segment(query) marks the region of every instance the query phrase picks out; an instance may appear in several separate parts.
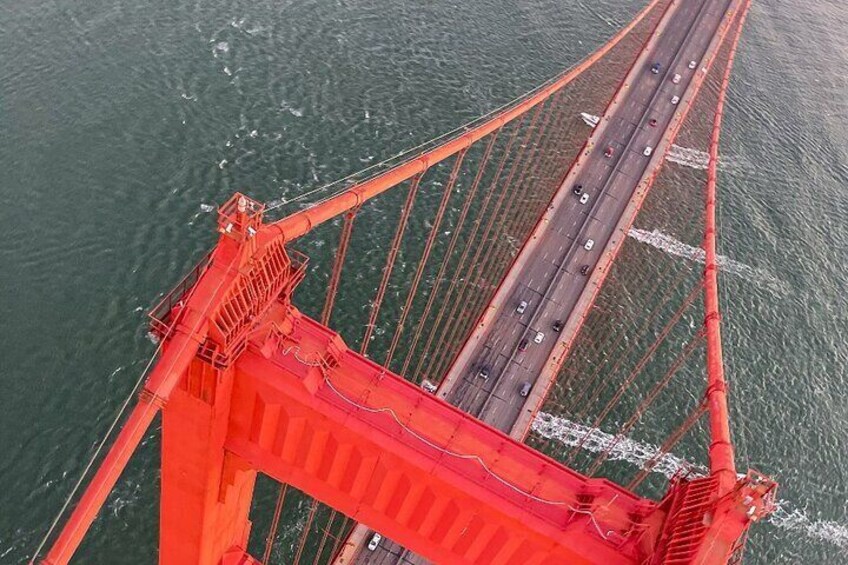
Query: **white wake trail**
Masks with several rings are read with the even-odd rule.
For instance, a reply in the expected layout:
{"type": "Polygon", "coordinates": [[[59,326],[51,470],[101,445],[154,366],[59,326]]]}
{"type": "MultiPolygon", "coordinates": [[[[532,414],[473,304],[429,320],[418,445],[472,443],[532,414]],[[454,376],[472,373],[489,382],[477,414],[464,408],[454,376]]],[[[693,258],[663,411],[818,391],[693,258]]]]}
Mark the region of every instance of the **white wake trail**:
{"type": "MultiPolygon", "coordinates": [[[[657,446],[610,434],[599,429],[580,424],[563,417],[544,412],[539,412],[530,428],[539,435],[547,439],[551,439],[569,447],[578,446],[583,438],[589,437],[582,443],[582,448],[593,453],[599,453],[612,446],[608,459],[630,463],[641,469],[660,451],[657,446]]],[[[786,500],[780,500],[774,513],[769,516],[768,522],[780,528],[803,533],[811,538],[833,544],[844,550],[848,550],[848,527],[835,521],[815,521],[786,500]]],[[[688,472],[693,476],[705,476],[707,468],[694,464],[672,454],[666,452],[659,459],[652,471],[670,478],[680,471],[688,472]]]]}
{"type": "MultiPolygon", "coordinates": [[[[640,242],[654,247],[672,255],[682,257],[691,261],[705,263],[705,253],[703,249],[691,246],[657,230],[650,231],[636,228],[631,228],[628,233],[630,237],[640,242]]],[[[788,294],[790,290],[785,282],[778,279],[771,274],[767,272],[733,260],[725,256],[719,255],[717,261],[722,272],[737,276],[760,285],[774,294],[781,296],[788,294]]]]}
{"type": "Polygon", "coordinates": [[[703,170],[707,169],[710,159],[709,153],[695,149],[678,146],[673,144],[667,154],[665,159],[671,162],[696,169],[703,170]]]}
{"type": "MultiPolygon", "coordinates": [[[[626,437],[617,438],[613,435],[548,413],[540,412],[532,424],[532,430],[548,439],[553,439],[564,445],[572,447],[577,445],[588,436],[581,448],[594,453],[600,453],[612,447],[608,460],[624,461],[642,468],[660,451],[657,446],[637,442],[626,437]]],[[[663,474],[669,478],[682,471],[689,472],[693,475],[702,476],[706,474],[707,468],[694,466],[682,459],[670,454],[663,454],[651,471],[663,474]]]]}

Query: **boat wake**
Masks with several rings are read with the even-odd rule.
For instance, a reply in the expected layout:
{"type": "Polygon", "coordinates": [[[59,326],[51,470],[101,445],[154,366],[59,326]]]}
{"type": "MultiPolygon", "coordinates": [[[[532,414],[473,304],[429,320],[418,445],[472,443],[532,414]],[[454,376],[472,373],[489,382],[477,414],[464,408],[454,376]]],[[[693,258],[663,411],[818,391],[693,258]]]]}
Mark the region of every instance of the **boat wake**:
{"type": "MultiPolygon", "coordinates": [[[[657,230],[650,231],[636,228],[631,228],[628,233],[630,237],[642,243],[650,245],[672,255],[682,257],[691,261],[705,263],[705,253],[703,249],[691,246],[657,230]]],[[[725,256],[719,255],[717,261],[722,272],[740,277],[761,286],[773,294],[784,297],[790,290],[787,284],[767,272],[733,260],[725,256]]]]}
{"type": "MultiPolygon", "coordinates": [[[[541,411],[532,424],[532,430],[547,439],[553,439],[566,446],[577,446],[584,437],[588,437],[583,443],[582,448],[593,453],[599,453],[613,447],[607,459],[614,461],[623,461],[642,468],[659,453],[658,446],[638,442],[625,437],[617,438],[611,434],[541,411]]],[[[680,472],[687,472],[699,476],[706,475],[707,468],[694,466],[686,461],[671,454],[663,454],[651,471],[670,478],[680,472]]]]}
{"type": "Polygon", "coordinates": [[[710,159],[709,153],[695,149],[683,147],[676,145],[672,145],[666,156],[666,160],[678,164],[696,169],[702,170],[707,169],[710,159]]]}
{"type": "MultiPolygon", "coordinates": [[[[554,440],[565,446],[572,447],[579,445],[584,438],[589,437],[582,443],[582,448],[593,453],[599,453],[612,446],[608,459],[630,463],[641,469],[660,452],[657,446],[610,434],[598,429],[580,424],[563,417],[540,411],[530,427],[533,431],[544,438],[554,440]]],[[[780,500],[774,513],[766,520],[776,527],[804,534],[811,538],[836,545],[843,550],[848,550],[848,526],[832,521],[815,521],[787,500],[780,500]]],[[[664,453],[659,459],[651,472],[660,473],[669,478],[681,471],[697,476],[704,476],[707,471],[705,467],[693,464],[670,453],[664,453]]]]}

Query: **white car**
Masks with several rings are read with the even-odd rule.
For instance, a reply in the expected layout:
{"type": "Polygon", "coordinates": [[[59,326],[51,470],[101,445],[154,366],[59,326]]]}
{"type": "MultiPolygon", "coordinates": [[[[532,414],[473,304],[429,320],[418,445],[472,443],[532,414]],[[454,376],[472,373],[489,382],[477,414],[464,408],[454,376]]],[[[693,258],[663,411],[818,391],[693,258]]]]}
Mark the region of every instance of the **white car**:
{"type": "Polygon", "coordinates": [[[538,344],[542,343],[542,342],[544,338],[544,334],[541,332],[537,332],[534,338],[534,343],[538,344]]]}
{"type": "Polygon", "coordinates": [[[697,65],[697,62],[693,60],[689,62],[688,67],[690,69],[695,69],[697,65]]]}
{"type": "Polygon", "coordinates": [[[526,301],[521,301],[517,308],[516,307],[516,312],[519,314],[523,314],[527,308],[528,304],[526,301]]]}
{"type": "Polygon", "coordinates": [[[675,74],[672,79],[673,84],[677,84],[679,83],[681,79],[681,75],[679,74],[675,74]]]}
{"type": "Polygon", "coordinates": [[[594,241],[591,239],[587,239],[584,245],[584,249],[588,251],[592,249],[594,245],[594,241]]]}
{"type": "Polygon", "coordinates": [[[673,105],[677,105],[680,99],[678,95],[677,97],[676,95],[671,98],[671,104],[673,105]]]}
{"type": "Polygon", "coordinates": [[[585,204],[589,201],[589,197],[590,198],[588,193],[583,193],[580,198],[579,201],[581,204],[585,204]]]}
{"type": "Polygon", "coordinates": [[[643,155],[646,156],[650,156],[652,153],[652,147],[648,146],[647,145],[643,152],[643,155]]]}
{"type": "Polygon", "coordinates": [[[368,550],[373,551],[377,548],[382,538],[382,537],[379,533],[375,533],[372,537],[367,546],[368,550]]]}

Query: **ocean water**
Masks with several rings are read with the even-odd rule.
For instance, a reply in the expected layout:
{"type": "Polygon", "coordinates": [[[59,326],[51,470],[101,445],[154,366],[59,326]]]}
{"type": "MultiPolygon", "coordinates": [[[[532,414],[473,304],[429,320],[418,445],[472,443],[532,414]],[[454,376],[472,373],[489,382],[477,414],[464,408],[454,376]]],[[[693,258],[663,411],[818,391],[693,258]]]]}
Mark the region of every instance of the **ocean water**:
{"type": "MultiPolygon", "coordinates": [[[[90,1],[34,0],[0,5],[0,235],[0,563],[22,563],[31,554],[154,348],[146,338],[145,310],[180,278],[214,242],[212,206],[239,189],[267,202],[291,198],[427,140],[504,103],[574,63],[614,33],[643,3],[624,0],[535,0],[513,4],[493,1],[214,1],[167,5],[139,0],[90,1]]],[[[722,278],[726,349],[739,467],[751,466],[778,478],[783,509],[778,518],[754,529],[747,556],[748,563],[840,563],[848,561],[848,369],[848,221],[848,7],[840,0],[757,0],[752,7],[738,53],[726,108],[720,175],[720,251],[735,271],[722,278]]],[[[155,563],[158,438],[153,428],[79,551],[85,563],[155,563]]],[[[659,234],[649,240],[686,261],[694,256],[659,234]]],[[[697,159],[697,153],[680,153],[678,159],[697,159]]]]}

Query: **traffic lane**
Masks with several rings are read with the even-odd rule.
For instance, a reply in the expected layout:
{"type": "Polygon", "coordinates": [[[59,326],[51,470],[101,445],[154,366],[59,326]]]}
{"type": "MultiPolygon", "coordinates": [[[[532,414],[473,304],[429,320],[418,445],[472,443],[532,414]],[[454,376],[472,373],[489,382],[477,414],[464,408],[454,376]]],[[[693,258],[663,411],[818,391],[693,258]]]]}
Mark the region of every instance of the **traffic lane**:
{"type": "MultiPolygon", "coordinates": [[[[507,399],[513,398],[515,392],[520,390],[526,381],[534,385],[536,368],[543,366],[553,347],[553,341],[549,340],[546,348],[541,348],[531,339],[537,332],[550,333],[553,323],[562,314],[552,312],[548,300],[541,301],[541,296],[561,266],[551,261],[552,248],[556,248],[560,257],[565,247],[562,233],[548,232],[536,251],[537,259],[528,263],[526,280],[521,282],[513,295],[515,303],[527,302],[527,309],[521,315],[505,307],[492,326],[488,339],[482,344],[483,352],[478,355],[479,365],[488,367],[492,384],[475,387],[470,392],[468,386],[456,391],[462,407],[473,413],[483,407],[489,399],[495,406],[507,399]],[[509,363],[516,343],[526,339],[528,351],[516,352],[513,363],[509,363]],[[510,339],[503,340],[498,337],[504,324],[511,324],[510,339]],[[527,327],[528,312],[539,312],[534,323],[527,327]],[[467,402],[463,402],[463,397],[469,394],[473,395],[467,402]]],[[[582,289],[581,285],[567,284],[571,300],[564,301],[573,304],[582,289]]],[[[600,210],[609,210],[607,223],[615,223],[619,207],[601,206],[600,210]]],[[[624,167],[629,167],[635,156],[629,150],[627,155],[620,156],[624,167]]],[[[566,223],[572,233],[579,230],[584,222],[574,219],[570,224],[566,223]]],[[[621,129],[631,135],[633,127],[624,125],[621,129]]],[[[577,261],[587,260],[585,255],[575,254],[577,261]]],[[[516,405],[510,412],[520,413],[520,406],[516,405]]],[[[555,300],[562,307],[562,298],[557,296],[555,300]]],[[[603,199],[609,199],[609,192],[602,195],[603,199]]],[[[573,237],[568,237],[568,245],[573,241],[573,237]]],[[[617,171],[613,170],[608,174],[616,175],[617,171]]],[[[586,265],[591,266],[591,257],[586,265]]],[[[580,271],[577,266],[572,271],[580,271]]]]}
{"type": "Polygon", "coordinates": [[[499,381],[505,377],[504,387],[518,390],[528,379],[528,365],[531,372],[534,364],[529,362],[539,345],[532,341],[537,332],[542,332],[549,339],[552,314],[543,307],[541,316],[529,327],[529,312],[540,304],[544,287],[561,266],[553,261],[554,256],[560,257],[565,246],[562,234],[548,233],[540,244],[539,250],[540,260],[528,264],[526,279],[521,281],[512,296],[512,304],[497,316],[487,340],[478,356],[479,361],[472,371],[465,371],[464,385],[454,387],[455,397],[460,399],[459,407],[475,409],[494,388],[494,378],[482,379],[479,375],[480,367],[486,367],[492,375],[500,375],[499,381]],[[527,351],[516,353],[512,365],[507,370],[507,363],[514,350],[523,340],[527,340],[527,351]],[[524,313],[517,313],[516,308],[523,301],[529,303],[524,313]],[[475,380],[487,382],[468,387],[470,373],[475,380]],[[475,396],[483,394],[483,398],[470,398],[467,403],[461,400],[470,394],[475,396]]]}
{"type": "Polygon", "coordinates": [[[574,256],[571,272],[567,271],[564,280],[563,291],[553,294],[545,303],[545,313],[541,318],[537,329],[546,333],[545,341],[541,344],[532,344],[518,366],[511,368],[504,376],[503,384],[494,389],[491,401],[485,412],[480,417],[503,431],[508,431],[524,407],[525,398],[519,394],[524,382],[528,382],[535,386],[540,367],[544,365],[548,358],[555,341],[553,335],[553,322],[566,316],[568,308],[576,302],[583,287],[577,283],[586,278],[579,273],[579,265],[585,260],[585,256],[574,256]]]}
{"type": "MultiPolygon", "coordinates": [[[[621,119],[611,128],[613,132],[605,131],[606,136],[614,135],[619,139],[632,139],[632,143],[619,144],[622,148],[631,145],[619,158],[614,169],[607,172],[608,184],[623,183],[625,193],[628,188],[632,189],[641,179],[646,169],[649,156],[644,155],[645,147],[651,147],[660,141],[663,130],[655,134],[635,125],[644,121],[647,114],[651,109],[647,107],[650,102],[661,103],[664,96],[675,94],[675,89],[667,85],[672,83],[666,77],[672,74],[670,69],[661,80],[661,83],[653,88],[644,88],[640,94],[649,98],[645,101],[632,99],[630,106],[631,120],[621,119]],[[642,115],[638,120],[631,117],[634,112],[642,115]],[[620,181],[619,177],[626,177],[626,181],[620,181]]],[[[602,198],[610,200],[619,200],[612,206],[604,206],[600,209],[609,212],[602,217],[593,218],[602,224],[601,233],[610,233],[604,238],[608,241],[615,226],[629,199],[616,199],[614,195],[619,192],[608,188],[602,198]]],[[[496,385],[491,395],[497,413],[499,402],[505,399],[496,385]]],[[[507,378],[504,383],[506,389],[515,388],[514,378],[507,378]]],[[[680,49],[672,49],[668,60],[672,62],[680,49]]],[[[694,8],[689,11],[692,21],[698,14],[694,8]]],[[[673,107],[665,111],[669,118],[673,115],[673,107]]],[[[587,227],[587,233],[594,233],[591,223],[587,227]]],[[[541,367],[548,358],[539,355],[542,359],[541,367]]],[[[680,33],[685,36],[687,30],[683,29],[680,33]]],[[[545,308],[546,304],[539,304],[539,308],[545,308]]],[[[508,371],[515,370],[509,366],[508,371]]],[[[598,250],[606,246],[606,242],[598,250]]],[[[604,178],[602,173],[598,178],[604,178]]],[[[506,405],[512,404],[507,400],[506,405]]],[[[575,257],[574,261],[580,260],[575,257]]]]}
{"type": "MultiPolygon", "coordinates": [[[[615,197],[617,184],[632,185],[634,178],[639,178],[639,158],[648,159],[638,150],[659,140],[667,125],[673,115],[674,107],[666,108],[662,111],[656,112],[664,123],[665,127],[658,127],[656,136],[646,133],[644,127],[637,129],[637,124],[642,120],[621,120],[617,126],[608,127],[604,135],[622,139],[632,135],[637,137],[632,145],[637,149],[628,151],[621,158],[614,168],[603,162],[596,152],[594,159],[589,160],[583,170],[583,177],[595,180],[601,187],[606,179],[610,179],[608,190],[599,197],[605,199],[592,218],[585,220],[589,222],[596,222],[606,227],[611,234],[620,213],[616,214],[612,210],[626,207],[627,200],[615,197]]],[[[564,265],[566,271],[565,276],[579,283],[561,285],[568,288],[567,294],[553,292],[549,299],[539,301],[538,308],[544,308],[535,325],[540,327],[550,318],[548,309],[553,305],[561,309],[567,304],[576,302],[585,283],[579,284],[580,278],[575,274],[581,261],[586,259],[597,261],[597,256],[605,245],[599,245],[593,254],[580,256],[576,252],[570,259],[571,265],[564,265]]],[[[492,383],[487,387],[474,387],[474,397],[485,391],[492,396],[492,410],[486,419],[500,428],[506,427],[512,413],[519,413],[523,405],[522,396],[501,393],[497,382],[491,377],[492,383]]],[[[519,378],[519,371],[529,371],[532,366],[538,363],[544,364],[547,359],[540,348],[528,351],[525,357],[515,360],[516,368],[511,367],[503,374],[507,377],[501,381],[504,389],[514,389],[519,378]]],[[[651,99],[654,89],[650,81],[639,81],[639,86],[632,90],[634,96],[629,99],[629,106],[619,115],[632,117],[640,114],[644,117],[648,110],[647,106],[651,99]]],[[[499,326],[508,321],[502,316],[497,319],[490,329],[491,335],[498,335],[500,351],[489,350],[487,354],[489,358],[502,356],[507,340],[503,332],[498,330],[499,326]]],[[[530,293],[525,295],[532,299],[540,295],[539,288],[532,288],[525,286],[515,294],[530,293]]],[[[669,62],[674,59],[677,50],[663,51],[658,44],[658,56],[666,56],[669,62]]],[[[573,233],[573,228],[579,225],[578,219],[574,219],[571,224],[560,230],[562,236],[573,233]]],[[[666,91],[656,96],[659,103],[668,92],[667,80],[657,79],[662,81],[659,88],[666,91]]],[[[548,245],[540,246],[543,261],[547,261],[551,250],[548,245]]],[[[567,214],[575,208],[573,204],[561,211],[559,215],[567,214]]],[[[707,45],[712,33],[703,32],[707,45]]],[[[459,399],[469,394],[467,385],[459,399]]],[[[687,86],[695,74],[690,74],[685,82],[687,86]]],[[[694,7],[686,11],[694,18],[694,7]]],[[[509,334],[513,338],[517,332],[513,329],[509,334]]],[[[518,326],[526,328],[526,323],[521,321],[518,326]]],[[[504,312],[510,311],[510,306],[504,306],[504,312]]],[[[619,144],[622,151],[626,143],[619,144]]],[[[562,252],[562,244],[556,250],[562,252]]],[[[463,381],[467,381],[468,370],[463,381]]],[[[696,73],[700,66],[695,69],[696,73]]],[[[485,351],[485,340],[483,346],[485,351]]]]}

